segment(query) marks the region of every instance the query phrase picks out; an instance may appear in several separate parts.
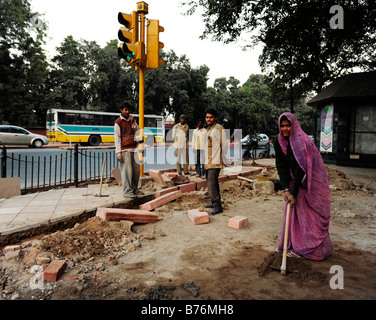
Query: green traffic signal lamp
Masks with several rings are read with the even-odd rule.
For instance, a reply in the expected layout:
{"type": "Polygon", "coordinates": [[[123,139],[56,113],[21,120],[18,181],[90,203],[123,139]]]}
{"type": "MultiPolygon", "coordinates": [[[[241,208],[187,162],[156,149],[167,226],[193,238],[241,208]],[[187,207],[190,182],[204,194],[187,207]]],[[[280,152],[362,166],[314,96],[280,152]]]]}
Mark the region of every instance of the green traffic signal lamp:
{"type": "Polygon", "coordinates": [[[145,62],[145,44],[140,41],[138,41],[138,42],[134,44],[128,43],[121,43],[118,49],[118,56],[121,58],[126,60],[128,66],[144,66],[145,62]]]}
{"type": "Polygon", "coordinates": [[[127,44],[121,43],[119,48],[118,49],[118,56],[123,59],[124,59],[129,63],[133,60],[136,54],[135,52],[130,51],[127,44]]]}

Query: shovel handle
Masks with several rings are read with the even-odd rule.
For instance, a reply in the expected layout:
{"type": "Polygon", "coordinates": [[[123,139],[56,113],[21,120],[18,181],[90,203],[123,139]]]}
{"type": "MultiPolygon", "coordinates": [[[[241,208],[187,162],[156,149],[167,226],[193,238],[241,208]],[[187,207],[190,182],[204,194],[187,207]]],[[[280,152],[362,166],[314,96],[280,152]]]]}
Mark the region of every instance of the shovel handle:
{"type": "Polygon", "coordinates": [[[288,239],[289,227],[290,213],[291,205],[288,201],[287,208],[285,225],[284,240],[283,252],[281,268],[281,273],[282,275],[286,275],[286,271],[287,253],[287,247],[288,239]]]}

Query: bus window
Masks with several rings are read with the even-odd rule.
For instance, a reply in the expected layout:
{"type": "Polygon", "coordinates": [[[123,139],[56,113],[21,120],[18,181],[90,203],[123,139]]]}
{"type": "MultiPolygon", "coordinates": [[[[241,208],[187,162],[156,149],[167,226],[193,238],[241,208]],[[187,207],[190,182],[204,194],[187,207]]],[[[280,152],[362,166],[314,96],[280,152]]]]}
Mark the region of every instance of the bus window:
{"type": "Polygon", "coordinates": [[[156,119],[150,118],[145,118],[145,127],[156,127],[157,123],[156,124],[156,119]]]}
{"type": "Polygon", "coordinates": [[[103,116],[99,114],[91,114],[90,117],[89,123],[87,124],[94,125],[104,125],[103,122],[103,116]]]}
{"type": "Polygon", "coordinates": [[[75,116],[77,116],[73,113],[67,113],[59,112],[58,115],[58,123],[63,124],[74,124],[75,122],[75,116]]]}
{"type": "Polygon", "coordinates": [[[46,117],[47,122],[54,122],[54,114],[52,113],[47,113],[47,119],[46,117]]]}
{"type": "Polygon", "coordinates": [[[77,119],[76,117],[77,124],[84,125],[89,125],[90,123],[90,114],[86,114],[82,113],[84,114],[77,114],[77,119]]]}
{"type": "Polygon", "coordinates": [[[118,117],[119,116],[109,115],[103,115],[103,119],[102,124],[106,126],[113,126],[118,117]]]}

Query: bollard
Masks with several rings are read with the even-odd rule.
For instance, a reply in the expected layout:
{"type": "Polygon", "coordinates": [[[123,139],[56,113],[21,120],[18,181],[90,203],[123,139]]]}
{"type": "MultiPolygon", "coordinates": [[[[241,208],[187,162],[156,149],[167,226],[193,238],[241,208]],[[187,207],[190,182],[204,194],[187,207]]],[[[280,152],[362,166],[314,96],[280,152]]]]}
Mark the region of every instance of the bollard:
{"type": "Polygon", "coordinates": [[[1,178],[6,178],[6,171],[7,167],[6,163],[7,155],[7,151],[5,146],[4,144],[2,148],[1,165],[1,178]]]}
{"type": "Polygon", "coordinates": [[[75,143],[74,150],[74,184],[77,189],[78,186],[78,143],[75,143]]]}

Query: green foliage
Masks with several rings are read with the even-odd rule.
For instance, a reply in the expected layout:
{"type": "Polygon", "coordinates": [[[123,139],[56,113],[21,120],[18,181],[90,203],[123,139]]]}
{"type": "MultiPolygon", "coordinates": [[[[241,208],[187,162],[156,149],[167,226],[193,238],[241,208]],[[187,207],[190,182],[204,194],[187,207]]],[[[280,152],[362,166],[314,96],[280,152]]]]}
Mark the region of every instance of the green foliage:
{"type": "MultiPolygon", "coordinates": [[[[47,108],[77,109],[119,112],[119,104],[126,99],[133,104],[136,113],[138,112],[139,90],[139,75],[133,67],[127,67],[124,61],[117,56],[118,40],[110,40],[103,49],[94,41],[76,40],[69,34],[56,49],[57,53],[49,64],[42,49],[45,33],[46,24],[38,13],[31,13],[29,0],[1,0],[0,5],[0,15],[2,23],[0,27],[0,122],[7,122],[23,126],[37,125],[44,126],[47,108]]],[[[145,113],[154,114],[173,115],[177,120],[182,113],[187,116],[188,123],[192,129],[199,119],[204,119],[206,109],[215,108],[219,114],[219,122],[229,129],[242,129],[244,135],[260,132],[273,136],[279,114],[288,108],[286,90],[281,90],[278,82],[268,80],[264,75],[250,75],[249,79],[243,84],[233,77],[216,79],[212,88],[207,86],[209,68],[205,65],[193,68],[185,55],[179,56],[173,51],[165,52],[161,51],[161,55],[165,62],[159,69],[147,70],[145,74],[145,113]]],[[[231,13],[233,9],[239,14],[243,14],[242,0],[229,3],[212,1],[210,10],[216,10],[217,4],[224,13],[231,13]]],[[[296,94],[297,112],[304,117],[310,119],[309,111],[304,105],[304,101],[296,94]]],[[[231,33],[228,28],[232,38],[238,33],[231,33]]],[[[237,15],[231,14],[230,21],[237,15]]],[[[227,28],[223,23],[220,28],[227,28]]],[[[307,121],[307,129],[311,122],[307,121]]],[[[280,83],[284,83],[283,76],[280,83]]]]}
{"type": "Polygon", "coordinates": [[[27,0],[1,0],[0,5],[0,116],[0,123],[10,123],[26,126],[42,120],[39,118],[41,104],[48,65],[42,49],[43,41],[45,34],[46,25],[42,18],[35,13],[31,12],[30,5],[27,0]]]}
{"type": "Polygon", "coordinates": [[[259,59],[263,72],[267,74],[270,81],[275,82],[274,87],[282,91],[294,87],[294,95],[300,98],[302,94],[313,91],[317,93],[330,81],[357,68],[364,70],[371,70],[375,68],[376,58],[376,44],[375,40],[376,24],[376,6],[375,1],[367,0],[362,1],[344,0],[339,3],[344,11],[344,29],[331,29],[329,23],[333,16],[330,12],[330,8],[337,3],[331,0],[313,1],[294,0],[290,1],[250,0],[222,1],[217,0],[190,0],[183,3],[187,10],[187,14],[193,14],[198,7],[202,8],[205,27],[202,37],[210,36],[215,40],[227,43],[237,41],[245,32],[250,40],[249,47],[260,42],[263,46],[263,52],[259,59]]]}

